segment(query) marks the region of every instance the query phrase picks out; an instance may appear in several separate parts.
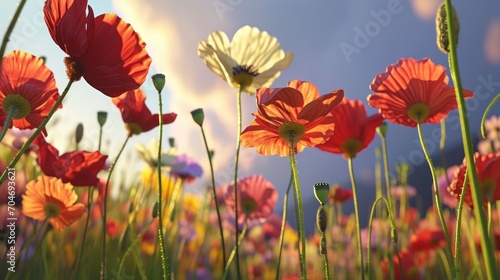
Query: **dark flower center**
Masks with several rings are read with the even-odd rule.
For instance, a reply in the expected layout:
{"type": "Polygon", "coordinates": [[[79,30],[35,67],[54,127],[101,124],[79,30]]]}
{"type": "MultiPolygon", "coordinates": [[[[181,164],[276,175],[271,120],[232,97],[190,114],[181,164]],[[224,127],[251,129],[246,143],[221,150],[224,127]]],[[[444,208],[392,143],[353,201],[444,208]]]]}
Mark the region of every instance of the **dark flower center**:
{"type": "Polygon", "coordinates": [[[257,208],[257,204],[253,199],[249,198],[242,198],[241,201],[241,207],[244,213],[248,215],[254,212],[257,208]]]}
{"type": "Polygon", "coordinates": [[[407,113],[409,118],[414,121],[418,123],[422,123],[425,119],[426,120],[429,115],[430,111],[430,109],[428,105],[423,103],[417,103],[412,105],[408,108],[408,109],[407,113]]]}
{"type": "Polygon", "coordinates": [[[233,83],[235,86],[239,86],[243,88],[250,86],[253,80],[253,77],[257,76],[259,74],[255,68],[251,65],[239,65],[234,67],[233,68],[233,83]]]}
{"type": "Polygon", "coordinates": [[[354,158],[357,154],[360,149],[361,151],[362,146],[362,142],[355,138],[349,138],[342,143],[340,148],[344,153],[344,155],[348,158],[354,158]]]}
{"type": "Polygon", "coordinates": [[[131,136],[134,135],[138,135],[142,133],[142,129],[141,126],[135,123],[126,123],[125,125],[127,130],[129,134],[127,135],[131,136]]]}
{"type": "Polygon", "coordinates": [[[48,218],[51,218],[59,216],[61,209],[59,205],[55,203],[51,202],[47,202],[44,206],[44,210],[48,218]]]}
{"type": "Polygon", "coordinates": [[[5,96],[5,97],[2,103],[2,107],[5,113],[7,114],[12,113],[12,118],[15,119],[20,119],[24,118],[30,114],[31,110],[31,106],[28,100],[24,97],[18,94],[12,94],[5,96]]]}
{"type": "Polygon", "coordinates": [[[64,63],[66,67],[66,71],[67,77],[71,80],[75,81],[79,81],[80,80],[82,76],[84,71],[83,67],[80,62],[76,59],[71,57],[65,57],[64,59],[64,63]]]}
{"type": "Polygon", "coordinates": [[[287,122],[283,124],[278,128],[278,130],[279,136],[287,142],[293,145],[296,144],[305,133],[305,129],[304,125],[294,122],[287,122]]]}

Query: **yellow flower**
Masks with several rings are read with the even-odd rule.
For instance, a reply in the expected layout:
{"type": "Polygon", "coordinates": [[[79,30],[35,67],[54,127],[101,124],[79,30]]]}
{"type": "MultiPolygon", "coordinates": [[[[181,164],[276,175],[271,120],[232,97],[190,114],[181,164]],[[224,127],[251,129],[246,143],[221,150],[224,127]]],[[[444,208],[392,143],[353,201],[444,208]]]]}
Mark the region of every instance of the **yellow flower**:
{"type": "Polygon", "coordinates": [[[226,81],[231,87],[240,88],[249,94],[254,95],[257,88],[268,87],[280,76],[280,72],[288,68],[293,58],[293,53],[289,52],[285,54],[277,39],[266,32],[262,32],[257,28],[248,26],[244,26],[236,32],[231,43],[224,32],[217,31],[210,34],[207,41],[201,41],[198,46],[198,55],[203,59],[210,70],[226,81]]]}
{"type": "MultiPolygon", "coordinates": [[[[149,167],[145,167],[141,174],[141,182],[144,188],[151,189],[156,193],[158,192],[158,174],[155,169],[149,167]]],[[[175,182],[169,178],[169,176],[162,172],[161,176],[162,180],[162,195],[165,200],[169,200],[172,194],[175,182]]]]}

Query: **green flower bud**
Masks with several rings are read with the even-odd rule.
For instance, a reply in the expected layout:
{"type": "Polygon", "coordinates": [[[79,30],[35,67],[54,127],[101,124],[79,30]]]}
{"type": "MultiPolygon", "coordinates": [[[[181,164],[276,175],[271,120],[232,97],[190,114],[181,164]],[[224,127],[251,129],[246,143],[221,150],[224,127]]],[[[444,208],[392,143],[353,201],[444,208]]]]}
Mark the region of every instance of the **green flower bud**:
{"type": "Polygon", "coordinates": [[[381,137],[385,138],[387,134],[388,127],[386,122],[383,122],[382,125],[377,128],[377,132],[380,136],[381,137]]]}
{"type": "Polygon", "coordinates": [[[107,119],[107,112],[103,111],[98,111],[97,114],[97,119],[100,126],[102,127],[105,123],[107,119]]]}
{"type": "Polygon", "coordinates": [[[326,212],[325,211],[323,206],[322,205],[317,209],[316,221],[319,232],[321,233],[325,232],[327,224],[326,212]]]}
{"type": "Polygon", "coordinates": [[[173,137],[169,137],[171,138],[168,138],[168,140],[170,148],[175,148],[175,139],[173,137]]]}
{"type": "Polygon", "coordinates": [[[163,74],[156,74],[152,76],[152,78],[153,84],[156,90],[160,93],[161,93],[164,87],[165,83],[165,75],[163,74]]]}
{"type": "Polygon", "coordinates": [[[326,240],[324,236],[321,236],[319,244],[319,251],[321,255],[325,255],[327,253],[326,240]]]}
{"type": "Polygon", "coordinates": [[[391,230],[391,238],[395,244],[398,242],[398,236],[397,229],[394,227],[392,227],[391,230]]]}
{"type": "Polygon", "coordinates": [[[76,128],[75,137],[75,139],[77,144],[80,143],[83,137],[84,128],[82,123],[79,123],[76,128]]]}
{"type": "Polygon", "coordinates": [[[192,111],[191,112],[192,117],[195,122],[201,127],[202,127],[204,119],[204,114],[203,109],[199,108],[192,111]]]}
{"type": "Polygon", "coordinates": [[[158,201],[156,201],[153,207],[152,214],[152,218],[155,219],[158,215],[159,204],[158,201]]]}
{"type": "Polygon", "coordinates": [[[325,183],[318,183],[314,185],[313,184],[314,192],[315,196],[321,205],[324,205],[328,198],[329,188],[330,187],[329,184],[325,183]]]}
{"type": "MultiPolygon", "coordinates": [[[[439,49],[445,54],[449,53],[450,49],[450,44],[448,34],[448,26],[446,5],[444,1],[439,7],[436,14],[436,22],[437,44],[439,49]]],[[[454,29],[455,46],[458,43],[459,31],[460,26],[456,12],[453,6],[451,6],[452,10],[451,9],[452,15],[452,22],[454,29]]]]}

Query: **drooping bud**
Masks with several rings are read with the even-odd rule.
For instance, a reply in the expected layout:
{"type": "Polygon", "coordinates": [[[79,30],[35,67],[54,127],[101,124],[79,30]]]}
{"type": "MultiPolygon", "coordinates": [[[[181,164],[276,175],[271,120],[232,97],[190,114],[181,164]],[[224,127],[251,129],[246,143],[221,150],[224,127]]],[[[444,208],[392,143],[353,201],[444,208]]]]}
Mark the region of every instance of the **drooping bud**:
{"type": "Polygon", "coordinates": [[[387,127],[387,123],[385,122],[383,122],[382,125],[381,125],[376,129],[377,133],[381,136],[379,137],[384,137],[384,138],[386,137],[388,128],[387,127]]]}
{"type": "Polygon", "coordinates": [[[81,141],[83,137],[84,128],[82,123],[79,123],[76,128],[75,136],[75,140],[78,145],[81,141]]]}
{"type": "MultiPolygon", "coordinates": [[[[449,53],[450,49],[450,43],[448,33],[448,26],[446,5],[444,1],[439,7],[436,14],[436,22],[437,42],[438,48],[445,54],[449,53]]],[[[455,47],[458,43],[459,33],[460,26],[456,12],[453,6],[451,6],[452,20],[454,34],[455,43],[455,47]]]]}
{"type": "Polygon", "coordinates": [[[325,232],[327,224],[327,222],[326,213],[323,206],[322,205],[317,209],[316,221],[318,229],[320,232],[321,233],[325,232]]]}
{"type": "Polygon", "coordinates": [[[103,111],[98,111],[97,114],[97,119],[100,126],[102,127],[105,123],[107,119],[107,112],[103,111]]]}
{"type": "Polygon", "coordinates": [[[154,220],[158,215],[159,204],[158,201],[156,201],[153,207],[152,212],[152,216],[154,220]]]}
{"type": "Polygon", "coordinates": [[[165,76],[166,75],[158,73],[160,74],[154,74],[152,77],[153,84],[156,90],[160,93],[161,93],[164,87],[165,83],[165,76]]]}
{"type": "Polygon", "coordinates": [[[314,191],[314,195],[321,205],[324,205],[328,198],[329,188],[330,187],[329,184],[325,183],[318,183],[314,185],[313,184],[314,191]]]}
{"type": "Polygon", "coordinates": [[[168,138],[168,140],[170,148],[175,148],[175,139],[173,137],[169,137],[171,138],[168,138]]]}
{"type": "Polygon", "coordinates": [[[204,119],[204,114],[203,109],[199,108],[192,111],[191,112],[192,117],[195,122],[201,127],[202,127],[204,119]]]}

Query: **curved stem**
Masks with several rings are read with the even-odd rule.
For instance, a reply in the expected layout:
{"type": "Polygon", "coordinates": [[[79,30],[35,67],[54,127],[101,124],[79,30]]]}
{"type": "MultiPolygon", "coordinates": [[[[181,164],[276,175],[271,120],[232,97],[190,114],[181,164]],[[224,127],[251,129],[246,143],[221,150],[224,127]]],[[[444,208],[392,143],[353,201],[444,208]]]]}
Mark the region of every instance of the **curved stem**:
{"type": "Polygon", "coordinates": [[[117,156],[111,165],[109,171],[104,192],[103,202],[102,231],[102,250],[101,273],[101,278],[102,280],[106,279],[106,264],[107,266],[106,259],[106,232],[107,224],[106,226],[107,218],[107,198],[110,179],[116,165],[116,164],[120,157],[127,143],[131,136],[127,136],[117,156]]]}
{"type": "Polygon", "coordinates": [[[158,232],[160,244],[161,261],[163,273],[163,279],[166,280],[171,278],[170,273],[170,262],[166,257],[164,236],[163,232],[162,201],[162,183],[161,160],[163,130],[162,105],[162,98],[161,91],[158,91],[159,107],[159,112],[158,116],[159,120],[159,128],[158,151],[157,157],[158,189],[158,232]]]}
{"type": "Polygon", "coordinates": [[[452,263],[452,255],[453,257],[451,246],[451,241],[445,219],[443,214],[441,201],[440,198],[436,174],[434,165],[426,146],[424,140],[421,124],[422,123],[418,122],[417,127],[419,137],[423,152],[428,163],[430,171],[432,176],[433,184],[433,189],[436,206],[437,211],[443,230],[446,240],[446,253],[448,260],[448,264],[452,263]]]}
{"type": "Polygon", "coordinates": [[[19,3],[18,7],[13,16],[4,36],[0,49],[0,68],[1,70],[2,59],[4,56],[7,44],[9,40],[10,36],[13,31],[21,12],[23,9],[26,2],[26,0],[21,0],[19,3]]]}
{"type": "Polygon", "coordinates": [[[354,175],[352,158],[348,158],[348,166],[351,182],[353,193],[354,210],[355,214],[356,224],[356,235],[358,246],[358,258],[359,264],[361,268],[361,279],[364,279],[364,275],[363,254],[362,242],[361,240],[359,212],[358,199],[357,188],[354,175]]]}
{"type": "Polygon", "coordinates": [[[241,145],[240,136],[242,129],[242,113],[241,102],[242,88],[240,85],[237,95],[237,123],[238,127],[237,129],[236,152],[235,156],[234,179],[234,187],[233,191],[234,201],[234,206],[235,220],[234,225],[236,234],[235,235],[236,240],[235,241],[235,261],[238,279],[241,279],[241,276],[239,260],[239,253],[238,234],[239,230],[238,221],[238,195],[237,191],[238,175],[238,170],[239,154],[241,145]]]}
{"type": "MultiPolygon", "coordinates": [[[[445,0],[448,31],[448,36],[450,44],[450,51],[449,56],[450,70],[453,82],[455,86],[455,90],[460,122],[461,131],[466,161],[471,165],[474,161],[472,140],[471,138],[466,107],[461,82],[458,64],[458,60],[456,50],[455,25],[451,22],[453,18],[452,11],[451,0],[445,0]]],[[[468,173],[470,184],[475,216],[478,222],[483,259],[485,263],[488,279],[498,279],[498,273],[496,267],[496,261],[491,240],[488,235],[486,222],[482,207],[482,197],[476,168],[468,168],[468,173]]]]}
{"type": "MultiPolygon", "coordinates": [[[[233,259],[235,259],[236,253],[236,246],[235,246],[232,251],[228,259],[224,272],[222,279],[227,279],[229,270],[231,264],[233,259]]],[[[247,225],[245,221],[245,224],[239,237],[237,241],[238,244],[241,245],[241,244],[247,231],[247,225]]]]}
{"type": "Polygon", "coordinates": [[[303,205],[301,193],[300,185],[296,163],[295,149],[294,149],[293,145],[290,145],[290,162],[294,180],[296,199],[298,205],[299,227],[299,232],[301,247],[299,251],[300,260],[301,266],[302,278],[303,280],[307,279],[307,274],[306,251],[306,241],[305,237],[304,216],[303,205]]]}
{"type": "Polygon", "coordinates": [[[46,125],[60,105],[67,94],[72,85],[75,80],[69,80],[69,81],[60,97],[59,98],[49,112],[46,117],[32,135],[24,144],[13,159],[5,170],[0,177],[0,187],[7,177],[7,173],[9,169],[14,167],[17,163],[26,150],[31,144],[34,140],[44,129],[46,125]]]}
{"type": "Polygon", "coordinates": [[[293,173],[291,173],[291,174],[287,190],[284,196],[283,209],[282,220],[280,236],[279,243],[279,250],[277,262],[276,267],[276,273],[275,280],[279,280],[280,266],[281,262],[282,252],[284,241],[284,235],[286,227],[287,211],[288,198],[291,187],[293,180],[293,173]]]}
{"type": "MultiPolygon", "coordinates": [[[[496,102],[500,97],[500,94],[498,94],[489,104],[483,114],[481,121],[481,135],[483,139],[485,139],[487,135],[486,134],[485,121],[488,114],[491,109],[496,102]]],[[[491,150],[494,151],[494,149],[491,150]]]]}
{"type": "Polygon", "coordinates": [[[386,137],[383,135],[379,134],[381,139],[382,145],[382,154],[383,158],[384,172],[386,189],[386,193],[389,204],[388,205],[389,214],[392,215],[392,198],[390,186],[389,165],[388,161],[387,144],[386,137]]]}
{"type": "Polygon", "coordinates": [[[213,163],[206,136],[203,126],[200,126],[207,154],[209,161],[211,176],[212,194],[215,205],[218,221],[219,231],[221,242],[222,254],[223,258],[222,263],[222,272],[225,268],[226,264],[226,253],[224,237],[222,222],[221,216],[220,214],[219,205],[217,199],[215,184],[215,179],[214,172],[213,163]]]}

